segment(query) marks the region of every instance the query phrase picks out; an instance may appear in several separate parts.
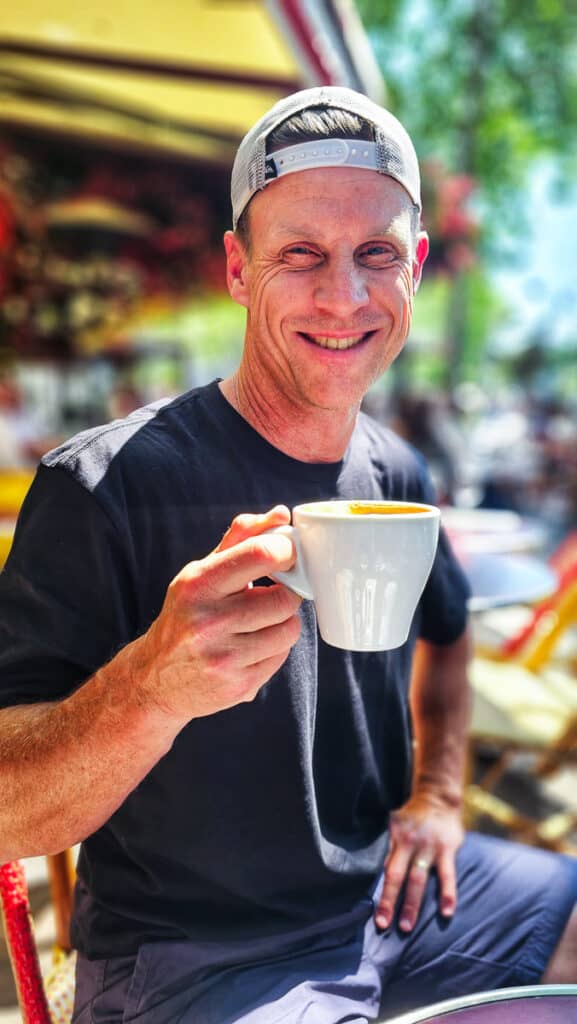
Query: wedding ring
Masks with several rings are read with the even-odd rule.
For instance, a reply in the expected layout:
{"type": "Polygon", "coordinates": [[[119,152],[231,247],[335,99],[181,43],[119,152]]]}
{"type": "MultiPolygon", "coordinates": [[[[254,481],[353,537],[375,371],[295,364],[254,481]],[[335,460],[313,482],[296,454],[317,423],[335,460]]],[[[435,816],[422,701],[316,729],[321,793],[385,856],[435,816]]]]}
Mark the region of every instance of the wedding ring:
{"type": "Polygon", "coordinates": [[[413,861],[413,865],[418,868],[428,872],[430,868],[430,863],[426,858],[422,857],[418,857],[413,861]]]}

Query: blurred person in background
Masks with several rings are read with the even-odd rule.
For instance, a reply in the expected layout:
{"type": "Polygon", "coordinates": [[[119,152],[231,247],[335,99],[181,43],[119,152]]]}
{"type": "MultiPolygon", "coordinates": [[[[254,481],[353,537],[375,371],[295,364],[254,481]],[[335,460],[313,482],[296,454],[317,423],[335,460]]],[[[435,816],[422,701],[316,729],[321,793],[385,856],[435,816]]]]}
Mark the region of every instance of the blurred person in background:
{"type": "Polygon", "coordinates": [[[44,428],[35,412],[26,405],[22,391],[15,377],[9,371],[0,373],[0,469],[14,469],[34,466],[44,453],[57,443],[57,439],[44,428]]]}
{"type": "Polygon", "coordinates": [[[466,441],[458,426],[455,415],[450,411],[441,395],[414,394],[408,391],[401,391],[393,396],[390,424],[395,431],[424,455],[436,489],[438,499],[441,503],[454,504],[458,502],[459,494],[468,481],[466,441]]]}
{"type": "Polygon", "coordinates": [[[107,404],[108,408],[108,413],[111,419],[124,418],[144,405],[144,399],[138,388],[129,382],[120,381],[114,387],[109,396],[107,404]]]}
{"type": "Polygon", "coordinates": [[[363,396],[399,354],[405,342],[429,240],[420,227],[420,184],[416,153],[400,122],[364,96],[346,89],[321,87],[285,98],[263,117],[241,142],[232,175],[233,230],[225,234],[228,291],[248,312],[241,365],[233,375],[80,435],[44,458],[22,513],[14,545],[0,581],[0,743],[0,860],[55,851],[81,841],[72,934],[78,956],[75,1021],[201,1022],[205,1024],[368,1021],[437,999],[505,985],[577,979],[577,864],[561,856],[463,832],[461,814],[468,717],[467,585],[444,534],[405,646],[364,655],[329,647],[317,634],[314,606],[268,578],[295,563],[291,540],[262,532],[289,521],[290,505],[327,498],[435,500],[426,465],[415,449],[359,412],[363,396]]]}

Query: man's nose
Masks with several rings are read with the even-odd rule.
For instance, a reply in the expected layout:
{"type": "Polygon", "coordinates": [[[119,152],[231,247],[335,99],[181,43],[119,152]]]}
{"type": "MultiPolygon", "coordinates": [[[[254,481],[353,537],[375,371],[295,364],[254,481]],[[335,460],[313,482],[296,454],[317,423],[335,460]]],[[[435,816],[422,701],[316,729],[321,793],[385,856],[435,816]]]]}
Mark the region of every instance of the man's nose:
{"type": "Polygon", "coordinates": [[[342,318],[346,317],[367,305],[369,300],[368,291],[362,269],[355,264],[354,260],[340,259],[331,262],[323,268],[315,290],[314,297],[317,307],[342,318]]]}

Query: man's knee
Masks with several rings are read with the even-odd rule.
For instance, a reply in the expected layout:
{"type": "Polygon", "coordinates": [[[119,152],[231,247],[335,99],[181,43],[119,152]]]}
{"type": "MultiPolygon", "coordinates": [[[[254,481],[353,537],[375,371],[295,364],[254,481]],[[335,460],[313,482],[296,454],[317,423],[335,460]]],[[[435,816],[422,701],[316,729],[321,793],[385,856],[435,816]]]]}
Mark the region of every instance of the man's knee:
{"type": "Polygon", "coordinates": [[[577,906],[576,904],[550,960],[542,979],[543,983],[556,984],[577,984],[577,906]]]}

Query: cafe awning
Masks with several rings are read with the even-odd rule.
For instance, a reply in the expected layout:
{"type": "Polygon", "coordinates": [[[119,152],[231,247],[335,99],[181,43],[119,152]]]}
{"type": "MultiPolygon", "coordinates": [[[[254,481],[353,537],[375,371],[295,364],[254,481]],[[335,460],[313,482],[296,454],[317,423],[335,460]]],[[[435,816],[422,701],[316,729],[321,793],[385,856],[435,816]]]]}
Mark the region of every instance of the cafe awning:
{"type": "Polygon", "coordinates": [[[114,147],[167,153],[206,165],[229,165],[239,139],[259,115],[278,98],[298,88],[320,83],[347,84],[379,100],[383,98],[383,82],[353,0],[166,0],[152,8],[134,0],[99,0],[98,4],[82,4],[75,0],[27,0],[5,8],[0,16],[0,129],[57,136],[114,147]]]}

